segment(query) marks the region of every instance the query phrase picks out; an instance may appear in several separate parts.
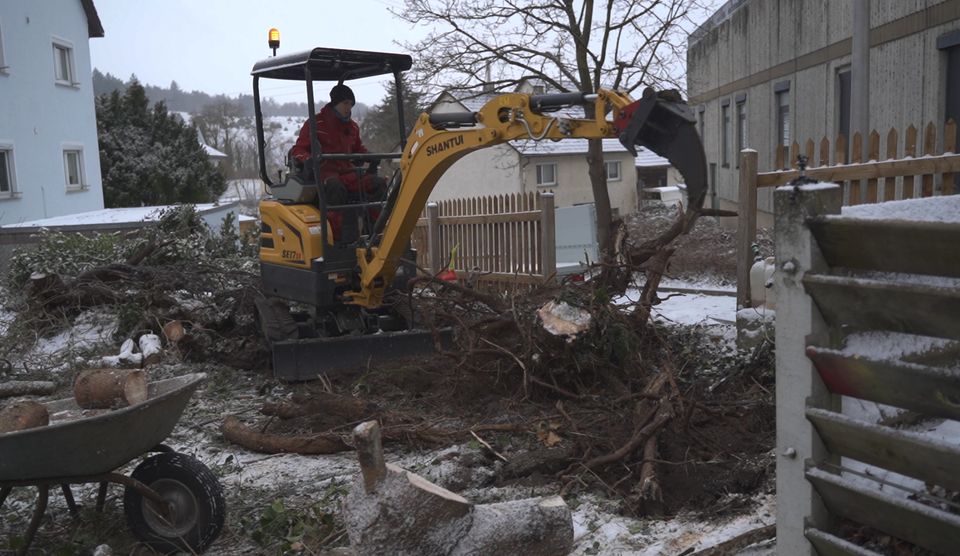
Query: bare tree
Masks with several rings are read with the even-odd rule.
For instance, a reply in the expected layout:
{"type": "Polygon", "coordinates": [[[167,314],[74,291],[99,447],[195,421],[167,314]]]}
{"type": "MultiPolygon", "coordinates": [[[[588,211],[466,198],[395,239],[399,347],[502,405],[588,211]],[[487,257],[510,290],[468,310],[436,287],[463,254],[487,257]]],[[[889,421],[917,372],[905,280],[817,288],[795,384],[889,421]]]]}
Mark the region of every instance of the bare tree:
{"type": "MultiPolygon", "coordinates": [[[[526,78],[537,78],[559,92],[580,91],[591,93],[602,87],[632,92],[642,86],[679,88],[683,78],[686,39],[694,17],[700,16],[712,0],[405,0],[403,9],[393,10],[395,15],[409,22],[428,26],[434,30],[420,43],[403,45],[411,52],[419,53],[415,74],[416,86],[423,91],[476,91],[482,87],[500,91],[513,91],[526,78]]],[[[612,214],[607,187],[601,140],[589,140],[587,161],[597,214],[598,236],[602,252],[607,256],[612,252],[612,214]]]]}

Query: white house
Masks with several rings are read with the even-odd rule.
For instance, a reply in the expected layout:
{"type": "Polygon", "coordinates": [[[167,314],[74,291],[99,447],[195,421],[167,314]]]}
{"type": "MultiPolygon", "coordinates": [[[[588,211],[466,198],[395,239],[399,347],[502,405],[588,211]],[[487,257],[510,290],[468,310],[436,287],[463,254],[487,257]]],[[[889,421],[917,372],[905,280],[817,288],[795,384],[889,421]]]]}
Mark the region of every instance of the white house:
{"type": "Polygon", "coordinates": [[[103,199],[89,44],[90,38],[103,36],[104,31],[92,0],[1,0],[0,5],[0,225],[102,209],[103,199]]]}

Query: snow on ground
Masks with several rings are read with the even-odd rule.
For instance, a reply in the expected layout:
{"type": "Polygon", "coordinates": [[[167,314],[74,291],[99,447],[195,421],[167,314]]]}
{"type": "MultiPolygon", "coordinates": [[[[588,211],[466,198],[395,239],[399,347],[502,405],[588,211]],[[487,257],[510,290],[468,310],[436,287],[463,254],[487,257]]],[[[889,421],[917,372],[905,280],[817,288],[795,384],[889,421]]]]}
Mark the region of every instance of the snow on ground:
{"type": "MultiPolygon", "coordinates": [[[[233,511],[258,512],[250,501],[261,501],[264,508],[278,498],[290,507],[324,501],[329,493],[345,489],[355,478],[359,467],[353,452],[320,456],[289,454],[268,455],[251,453],[224,440],[218,428],[224,414],[254,414],[263,402],[253,375],[229,375],[230,379],[213,375],[195,396],[166,444],[201,460],[219,476],[228,500],[244,500],[243,506],[233,511]],[[223,394],[217,394],[224,379],[232,382],[223,394]]],[[[749,513],[724,518],[699,520],[683,516],[666,519],[634,519],[618,516],[612,501],[583,495],[569,500],[573,512],[575,547],[573,554],[610,556],[625,554],[657,556],[707,548],[739,534],[774,522],[774,496],[764,495],[749,513]]],[[[415,472],[440,485],[459,492],[476,504],[554,494],[555,484],[538,487],[485,487],[497,469],[488,465],[468,465],[471,458],[481,458],[476,447],[465,444],[427,452],[387,450],[386,460],[415,472]]],[[[735,303],[733,296],[689,294],[671,296],[655,307],[656,317],[676,323],[702,326],[719,333],[734,329],[735,303]]],[[[111,337],[116,324],[92,313],[81,315],[73,329],[38,343],[37,353],[51,354],[63,349],[81,350],[101,346],[117,347],[111,337]]],[[[18,521],[27,522],[33,503],[33,494],[18,488],[4,506],[5,514],[16,514],[18,521]]],[[[236,535],[224,549],[219,541],[207,554],[253,553],[249,547],[238,548],[236,535]]],[[[52,496],[47,515],[65,516],[67,512],[62,496],[52,496]]],[[[75,488],[78,503],[92,506],[96,488],[75,488]]],[[[151,380],[159,379],[176,368],[151,367],[151,380]]],[[[107,506],[118,507],[122,489],[112,489],[107,506]]],[[[772,549],[761,547],[750,554],[773,554],[772,549]]],[[[0,313],[0,328],[7,319],[9,313],[0,313]]],[[[690,283],[678,283],[677,287],[697,287],[690,283]]],[[[120,471],[130,473],[132,466],[120,471]]]]}
{"type": "MultiPolygon", "coordinates": [[[[704,288],[704,282],[695,283],[673,280],[661,288],[658,295],[661,301],[653,307],[653,316],[665,322],[683,325],[703,325],[734,324],[736,317],[736,305],[735,290],[729,290],[730,295],[713,295],[698,293],[680,292],[676,293],[668,291],[672,287],[686,290],[713,289],[710,287],[704,288]]],[[[623,296],[613,301],[620,305],[638,302],[641,293],[639,289],[628,289],[623,296]]]]}
{"type": "Polygon", "coordinates": [[[694,552],[714,546],[748,531],[772,524],[775,520],[775,495],[765,495],[752,513],[724,518],[717,521],[694,520],[683,516],[665,520],[639,520],[621,517],[604,512],[595,500],[582,503],[573,511],[575,547],[573,555],[599,554],[646,556],[662,556],[694,552]]]}

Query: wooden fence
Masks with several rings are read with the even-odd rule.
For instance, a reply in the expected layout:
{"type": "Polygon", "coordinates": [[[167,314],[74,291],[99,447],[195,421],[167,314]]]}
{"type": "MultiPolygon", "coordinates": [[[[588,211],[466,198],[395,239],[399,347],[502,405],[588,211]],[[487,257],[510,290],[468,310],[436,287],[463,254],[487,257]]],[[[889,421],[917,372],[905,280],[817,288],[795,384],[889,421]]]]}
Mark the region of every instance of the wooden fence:
{"type": "Polygon", "coordinates": [[[925,417],[960,421],[960,369],[956,368],[957,351],[948,349],[911,356],[909,363],[899,355],[855,354],[842,348],[845,334],[892,331],[960,341],[960,295],[955,285],[960,276],[960,221],[858,220],[835,217],[842,205],[841,188],[782,188],[774,193],[778,309],[776,326],[777,520],[777,553],[795,555],[831,554],[878,555],[846,533],[872,530],[875,537],[888,535],[937,554],[956,554],[960,543],[960,505],[946,493],[960,491],[960,439],[938,440],[914,429],[906,430],[842,413],[842,396],[848,397],[848,406],[859,406],[864,400],[908,410],[925,417]],[[889,472],[910,478],[915,488],[889,472]],[[872,467],[864,474],[863,463],[872,467]]]}
{"type": "Polygon", "coordinates": [[[449,265],[454,247],[453,267],[460,277],[474,276],[481,281],[538,284],[553,278],[556,272],[555,218],[553,193],[522,193],[440,201],[428,205],[413,234],[412,242],[418,253],[418,264],[434,273],[449,265]]]}
{"type": "Polygon", "coordinates": [[[847,163],[847,140],[842,134],[831,143],[825,136],[817,144],[810,138],[802,144],[794,142],[790,149],[780,146],[775,150],[775,166],[778,170],[758,173],[757,151],[745,150],[741,154],[738,211],[737,280],[738,306],[747,307],[750,302],[749,270],[754,260],[750,247],[756,237],[757,188],[782,186],[800,175],[796,167],[798,155],[803,153],[807,158],[806,176],[819,181],[840,183],[843,188],[843,205],[849,205],[951,194],[955,193],[955,173],[960,173],[960,155],[956,154],[957,124],[951,119],[943,127],[943,148],[938,152],[937,127],[931,122],[924,129],[922,146],[919,142],[919,131],[912,125],[902,134],[895,129],[888,130],[882,152],[879,132],[873,130],[868,137],[868,161],[862,161],[862,139],[860,133],[854,134],[851,161],[847,163]]]}

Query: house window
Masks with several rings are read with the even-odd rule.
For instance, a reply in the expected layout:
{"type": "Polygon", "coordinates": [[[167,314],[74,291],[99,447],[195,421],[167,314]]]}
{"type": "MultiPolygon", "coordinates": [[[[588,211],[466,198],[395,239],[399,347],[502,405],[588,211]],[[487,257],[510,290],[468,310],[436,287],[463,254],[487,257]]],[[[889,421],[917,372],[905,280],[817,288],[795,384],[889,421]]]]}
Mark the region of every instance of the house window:
{"type": "Polygon", "coordinates": [[[536,164],[536,184],[539,186],[551,186],[556,185],[556,164],[553,163],[536,164]]]}
{"type": "Polygon", "coordinates": [[[748,147],[747,130],[747,122],[746,99],[738,99],[736,106],[736,116],[737,120],[736,125],[737,142],[736,167],[739,169],[740,153],[748,147]]]}
{"type": "Polygon", "coordinates": [[[852,143],[851,132],[851,93],[852,89],[851,74],[850,67],[838,71],[837,76],[837,132],[845,137],[847,141],[847,155],[849,160],[850,149],[852,143]]]}
{"type": "Polygon", "coordinates": [[[786,81],[775,84],[774,89],[776,101],[776,118],[778,147],[783,147],[787,154],[783,158],[784,168],[789,168],[791,163],[789,155],[789,149],[791,145],[790,106],[790,85],[789,81],[786,81]]]}
{"type": "Polygon", "coordinates": [[[55,83],[73,86],[77,84],[75,76],[76,76],[73,53],[73,49],[70,45],[60,41],[53,42],[54,67],[55,73],[55,83]]]}
{"type": "Polygon", "coordinates": [[[621,161],[606,161],[605,164],[605,169],[606,173],[607,181],[621,181],[621,161]]]}
{"type": "Polygon", "coordinates": [[[5,60],[4,51],[3,31],[2,26],[2,22],[0,22],[0,74],[7,73],[8,67],[5,60]]]}
{"type": "Polygon", "coordinates": [[[13,196],[15,189],[13,166],[12,148],[4,146],[0,146],[0,197],[8,197],[13,196]]]}
{"type": "Polygon", "coordinates": [[[730,157],[729,148],[730,120],[729,107],[729,102],[727,99],[727,103],[721,107],[722,134],[721,141],[721,147],[722,167],[729,167],[729,161],[730,157]]]}
{"type": "Polygon", "coordinates": [[[83,170],[83,153],[81,149],[73,148],[69,148],[63,150],[66,185],[68,189],[80,189],[86,186],[83,170]]]}

